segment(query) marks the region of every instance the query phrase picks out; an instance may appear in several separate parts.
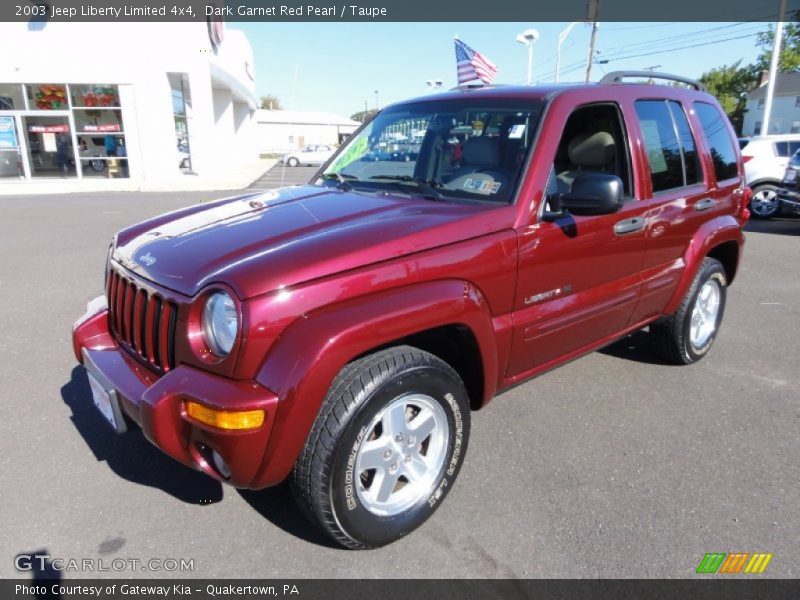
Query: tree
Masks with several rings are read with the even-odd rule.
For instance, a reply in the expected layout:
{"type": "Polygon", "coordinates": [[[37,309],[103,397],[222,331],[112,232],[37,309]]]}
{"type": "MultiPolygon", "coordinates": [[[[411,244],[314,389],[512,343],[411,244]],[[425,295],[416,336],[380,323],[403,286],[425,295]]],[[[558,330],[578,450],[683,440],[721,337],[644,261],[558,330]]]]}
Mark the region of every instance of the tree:
{"type": "Polygon", "coordinates": [[[272,94],[268,94],[261,97],[261,108],[271,110],[281,110],[283,109],[280,101],[278,97],[272,94]]]}
{"type": "Polygon", "coordinates": [[[757,73],[751,65],[741,67],[741,60],[732,64],[712,69],[701,76],[700,81],[705,85],[709,92],[716,97],[727,114],[737,132],[742,131],[746,101],[746,94],[755,87],[757,80],[757,73]]]}
{"type": "MultiPolygon", "coordinates": [[[[730,119],[736,131],[741,133],[746,107],[746,95],[756,87],[761,73],[769,69],[775,32],[771,25],[768,30],[760,33],[756,43],[757,47],[761,48],[761,52],[754,63],[742,66],[741,61],[713,69],[701,75],[700,80],[707,88],[709,92],[717,98],[730,119]]],[[[785,23],[779,66],[779,72],[796,72],[800,70],[800,11],[795,11],[793,20],[785,23]]]]}
{"type": "MultiPolygon", "coordinates": [[[[800,9],[794,13],[793,18],[785,23],[778,68],[779,72],[795,72],[800,71],[800,22],[800,9]]],[[[768,30],[759,34],[756,45],[763,50],[752,67],[756,74],[769,70],[775,34],[774,26],[770,26],[768,30]]]]}
{"type": "Polygon", "coordinates": [[[370,109],[365,111],[360,111],[351,115],[350,118],[356,121],[363,122],[371,118],[378,112],[374,109],[370,109]]]}

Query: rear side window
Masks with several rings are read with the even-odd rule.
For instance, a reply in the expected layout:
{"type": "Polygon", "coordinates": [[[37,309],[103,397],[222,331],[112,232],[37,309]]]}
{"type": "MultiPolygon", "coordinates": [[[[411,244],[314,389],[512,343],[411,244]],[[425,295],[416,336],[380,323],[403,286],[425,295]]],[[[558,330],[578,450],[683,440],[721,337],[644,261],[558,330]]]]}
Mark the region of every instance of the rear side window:
{"type": "Polygon", "coordinates": [[[788,142],[777,142],[774,144],[775,152],[776,156],[781,157],[789,157],[789,149],[788,142]]]}
{"type": "Polygon", "coordinates": [[[650,168],[653,193],[694,184],[701,180],[695,143],[690,130],[688,122],[682,108],[677,102],[664,100],[643,100],[635,102],[636,110],[643,136],[650,168]]]}
{"type": "Polygon", "coordinates": [[[733,178],[738,175],[736,152],[726,124],[717,108],[710,104],[697,101],[694,106],[709,146],[717,181],[733,178]]]}

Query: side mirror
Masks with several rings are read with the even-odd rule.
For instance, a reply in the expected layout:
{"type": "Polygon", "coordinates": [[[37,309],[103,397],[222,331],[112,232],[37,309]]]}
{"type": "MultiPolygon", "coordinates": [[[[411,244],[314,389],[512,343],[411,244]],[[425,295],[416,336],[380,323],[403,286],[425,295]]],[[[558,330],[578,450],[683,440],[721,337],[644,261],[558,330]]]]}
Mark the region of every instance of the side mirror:
{"type": "Polygon", "coordinates": [[[623,184],[621,179],[615,175],[601,173],[587,172],[577,176],[572,184],[570,193],[561,196],[561,209],[570,211],[573,215],[598,215],[615,213],[621,208],[623,195],[623,184]]]}

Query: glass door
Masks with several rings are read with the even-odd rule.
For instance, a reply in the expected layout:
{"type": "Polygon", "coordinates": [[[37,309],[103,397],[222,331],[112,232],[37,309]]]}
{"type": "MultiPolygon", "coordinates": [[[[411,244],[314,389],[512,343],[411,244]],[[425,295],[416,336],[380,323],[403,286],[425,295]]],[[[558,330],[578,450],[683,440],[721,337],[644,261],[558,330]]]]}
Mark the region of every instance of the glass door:
{"type": "Polygon", "coordinates": [[[27,143],[31,177],[76,177],[75,156],[68,116],[36,116],[23,116],[23,127],[27,136],[27,143]]]}

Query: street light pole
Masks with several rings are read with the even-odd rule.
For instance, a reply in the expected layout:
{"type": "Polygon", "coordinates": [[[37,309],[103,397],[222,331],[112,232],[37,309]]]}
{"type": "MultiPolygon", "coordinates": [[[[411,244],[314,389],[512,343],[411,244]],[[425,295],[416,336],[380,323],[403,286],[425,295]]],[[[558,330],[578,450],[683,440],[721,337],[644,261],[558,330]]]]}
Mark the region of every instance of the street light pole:
{"type": "Polygon", "coordinates": [[[379,91],[377,90],[374,91],[375,96],[376,106],[376,111],[379,110],[379,95],[378,97],[379,91]]]}
{"type": "Polygon", "coordinates": [[[555,76],[555,82],[558,83],[559,81],[560,59],[561,47],[563,43],[566,39],[571,31],[578,22],[572,22],[563,30],[559,33],[558,40],[556,57],[555,76]]]}
{"type": "Polygon", "coordinates": [[[528,50],[527,84],[530,85],[532,81],[533,45],[539,39],[539,32],[535,29],[528,29],[516,36],[516,41],[526,46],[528,50]]]}
{"type": "Polygon", "coordinates": [[[762,135],[768,135],[772,109],[774,92],[778,71],[780,53],[783,30],[783,22],[786,0],[781,0],[779,9],[778,20],[776,27],[772,55],[770,63],[769,78],[767,86],[763,123],[760,133],[762,135]]]}

